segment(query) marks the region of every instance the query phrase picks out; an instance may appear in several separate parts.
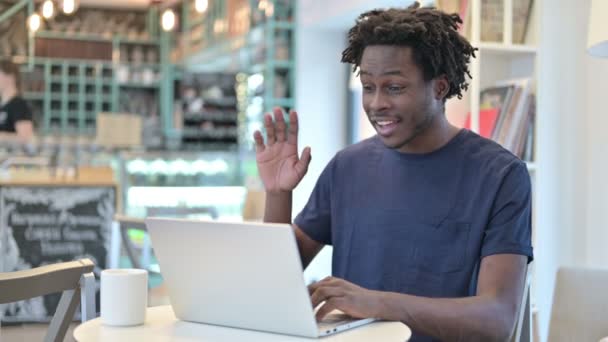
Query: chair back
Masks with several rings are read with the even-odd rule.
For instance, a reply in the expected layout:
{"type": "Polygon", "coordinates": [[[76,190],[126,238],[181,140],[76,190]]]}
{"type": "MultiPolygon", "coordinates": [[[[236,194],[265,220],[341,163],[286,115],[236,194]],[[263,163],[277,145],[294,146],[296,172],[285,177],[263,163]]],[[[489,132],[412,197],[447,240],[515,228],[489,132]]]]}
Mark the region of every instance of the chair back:
{"type": "Polygon", "coordinates": [[[553,342],[598,341],[602,338],[608,336],[608,269],[597,269],[564,267],[558,270],[556,280],[549,331],[549,341],[553,342]]]}
{"type": "Polygon", "coordinates": [[[62,292],[61,298],[51,321],[44,342],[59,342],[63,341],[67,330],[74,317],[75,310],[80,302],[82,311],[81,320],[86,321],[94,318],[96,314],[95,303],[95,278],[92,272],[94,265],[88,258],[75,261],[67,262],[44,266],[31,269],[4,273],[0,273],[0,304],[10,303],[49,294],[62,292]]]}
{"type": "Polygon", "coordinates": [[[527,268],[523,294],[520,303],[515,327],[510,342],[531,342],[531,322],[532,324],[531,315],[530,286],[531,278],[531,265],[528,265],[527,268]]]}
{"type": "Polygon", "coordinates": [[[129,230],[136,230],[146,234],[147,239],[147,229],[144,220],[140,218],[131,217],[117,214],[114,219],[118,223],[119,227],[121,243],[133,268],[142,269],[146,269],[150,272],[152,272],[145,263],[138,257],[137,248],[129,235],[129,230]]]}

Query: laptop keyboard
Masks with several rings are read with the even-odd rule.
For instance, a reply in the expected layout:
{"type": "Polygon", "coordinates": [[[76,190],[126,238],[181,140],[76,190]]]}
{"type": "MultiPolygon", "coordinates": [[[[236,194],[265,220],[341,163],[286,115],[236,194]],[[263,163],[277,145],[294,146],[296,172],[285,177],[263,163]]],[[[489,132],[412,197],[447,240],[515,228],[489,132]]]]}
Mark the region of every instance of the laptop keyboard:
{"type": "Polygon", "coordinates": [[[352,321],[357,319],[343,313],[336,313],[334,314],[330,314],[324,317],[319,323],[320,324],[333,324],[341,322],[347,322],[352,321]]]}
{"type": "Polygon", "coordinates": [[[317,325],[321,331],[329,330],[333,328],[353,321],[358,320],[352,317],[342,313],[337,313],[335,314],[331,314],[324,317],[321,321],[317,323],[317,325]]]}

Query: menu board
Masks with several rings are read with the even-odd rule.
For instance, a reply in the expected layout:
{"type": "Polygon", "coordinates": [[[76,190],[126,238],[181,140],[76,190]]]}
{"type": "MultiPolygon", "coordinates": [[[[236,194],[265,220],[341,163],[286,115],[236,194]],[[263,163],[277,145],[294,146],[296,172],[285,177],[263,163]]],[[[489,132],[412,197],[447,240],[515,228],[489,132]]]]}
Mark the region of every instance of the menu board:
{"type": "MultiPolygon", "coordinates": [[[[7,272],[28,269],[55,263],[85,258],[91,259],[96,264],[94,272],[99,280],[99,271],[105,267],[110,243],[111,226],[115,207],[115,187],[7,186],[0,188],[0,271],[7,272]]],[[[0,316],[4,322],[48,321],[52,316],[62,294],[58,293],[8,304],[0,304],[0,316]]]]}

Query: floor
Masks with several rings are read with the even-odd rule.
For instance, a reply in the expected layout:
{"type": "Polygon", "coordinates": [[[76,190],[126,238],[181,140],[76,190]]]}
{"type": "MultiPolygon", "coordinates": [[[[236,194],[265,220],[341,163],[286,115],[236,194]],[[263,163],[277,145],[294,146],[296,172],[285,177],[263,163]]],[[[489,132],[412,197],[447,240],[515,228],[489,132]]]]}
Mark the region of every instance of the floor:
{"type": "MultiPolygon", "coordinates": [[[[28,342],[43,341],[45,334],[46,334],[47,324],[25,324],[21,325],[0,327],[0,342],[28,342]]],[[[149,306],[156,306],[169,304],[169,300],[164,286],[160,286],[149,290],[149,306]]],[[[75,342],[72,332],[79,323],[73,323],[66,334],[64,342],[75,342]]]]}

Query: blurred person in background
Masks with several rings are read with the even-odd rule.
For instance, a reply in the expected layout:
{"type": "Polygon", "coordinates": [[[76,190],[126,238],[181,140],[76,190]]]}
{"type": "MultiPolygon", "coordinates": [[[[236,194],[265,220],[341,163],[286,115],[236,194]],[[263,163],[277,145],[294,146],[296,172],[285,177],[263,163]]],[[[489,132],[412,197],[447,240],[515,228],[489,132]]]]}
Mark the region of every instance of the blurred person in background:
{"type": "Polygon", "coordinates": [[[19,67],[10,61],[4,60],[0,60],[0,138],[15,138],[20,142],[24,143],[29,141],[33,138],[34,132],[32,114],[30,109],[26,102],[21,96],[20,92],[21,82],[19,67]]]}

